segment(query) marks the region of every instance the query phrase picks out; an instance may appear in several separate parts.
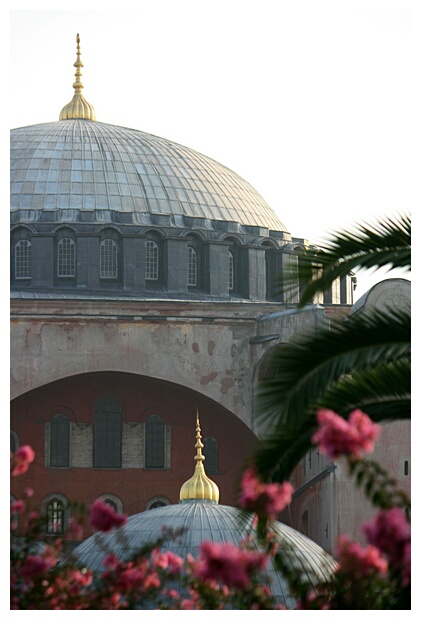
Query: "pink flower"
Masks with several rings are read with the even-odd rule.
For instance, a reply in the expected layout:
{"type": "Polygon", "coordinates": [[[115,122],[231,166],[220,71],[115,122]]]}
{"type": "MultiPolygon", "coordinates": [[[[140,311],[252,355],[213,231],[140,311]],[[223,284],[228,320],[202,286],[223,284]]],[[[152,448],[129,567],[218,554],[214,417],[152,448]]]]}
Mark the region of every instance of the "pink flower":
{"type": "Polygon", "coordinates": [[[35,457],[35,453],[31,446],[27,445],[23,445],[13,454],[11,454],[12,476],[18,476],[24,473],[28,470],[30,462],[31,464],[35,457]]]}
{"type": "Polygon", "coordinates": [[[395,507],[388,510],[380,511],[372,521],[366,523],[362,526],[362,530],[366,536],[368,541],[377,547],[388,556],[392,565],[400,565],[404,560],[405,555],[409,555],[406,547],[411,542],[411,530],[410,525],[401,509],[395,507]]]}
{"type": "Polygon", "coordinates": [[[357,408],[350,415],[348,421],[343,418],[334,412],[329,410],[319,410],[317,414],[317,420],[320,427],[312,437],[312,443],[320,445],[320,451],[332,459],[336,458],[343,455],[347,455],[359,458],[363,452],[372,452],[374,448],[374,443],[380,433],[381,427],[371,421],[370,417],[357,408]]]}
{"type": "Polygon", "coordinates": [[[24,512],[25,508],[25,504],[23,500],[17,500],[10,504],[10,512],[12,516],[15,513],[21,514],[24,512]]]}
{"type": "Polygon", "coordinates": [[[253,510],[260,516],[267,516],[270,518],[275,518],[277,514],[283,510],[292,500],[293,486],[288,482],[263,484],[256,476],[254,470],[249,468],[244,472],[241,483],[241,493],[239,501],[241,507],[247,510],[253,510]]]}
{"type": "Polygon", "coordinates": [[[250,578],[254,572],[261,569],[266,565],[268,558],[263,553],[243,551],[231,543],[216,544],[210,541],[206,541],[201,544],[196,573],[199,578],[209,581],[215,580],[236,588],[245,588],[250,582],[250,578]]]}
{"type": "Polygon", "coordinates": [[[35,577],[47,571],[56,564],[56,560],[52,557],[44,557],[37,555],[28,555],[20,571],[23,576],[28,578],[35,577]]]}
{"type": "Polygon", "coordinates": [[[370,545],[366,547],[362,547],[358,542],[351,541],[347,536],[343,536],[339,539],[337,551],[340,571],[352,574],[353,578],[357,580],[375,573],[385,574],[388,569],[388,565],[387,561],[381,554],[377,547],[370,545]]]}
{"type": "Polygon", "coordinates": [[[161,582],[157,573],[153,572],[145,576],[144,583],[144,585],[143,583],[145,589],[154,588],[159,588],[161,584],[161,582]]]}
{"type": "Polygon", "coordinates": [[[160,568],[164,569],[168,569],[170,573],[176,573],[180,572],[184,562],[182,558],[170,551],[162,552],[158,549],[154,549],[152,553],[152,562],[154,566],[160,568]]]}
{"type": "Polygon", "coordinates": [[[90,510],[89,521],[92,528],[103,532],[107,532],[123,525],[128,521],[126,515],[120,515],[115,512],[112,507],[108,505],[102,500],[96,500],[92,505],[90,510]]]}
{"type": "Polygon", "coordinates": [[[405,544],[403,553],[402,564],[402,585],[405,587],[409,586],[411,582],[411,545],[409,542],[405,544]]]}
{"type": "Polygon", "coordinates": [[[118,577],[118,587],[124,590],[129,590],[137,586],[137,587],[144,584],[145,572],[137,567],[129,566],[120,573],[118,577]]]}

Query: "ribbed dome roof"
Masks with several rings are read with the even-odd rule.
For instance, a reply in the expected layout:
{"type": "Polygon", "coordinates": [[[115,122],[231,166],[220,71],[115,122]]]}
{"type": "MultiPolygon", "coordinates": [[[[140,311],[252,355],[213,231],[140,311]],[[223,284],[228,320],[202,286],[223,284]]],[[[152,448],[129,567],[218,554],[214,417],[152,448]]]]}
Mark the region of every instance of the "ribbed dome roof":
{"type": "MultiPolygon", "coordinates": [[[[129,557],[130,551],[156,540],[162,535],[162,526],[168,527],[173,530],[183,529],[184,533],[181,537],[167,542],[162,549],[170,550],[183,558],[190,554],[194,557],[198,557],[200,542],[205,541],[239,543],[250,530],[252,516],[246,517],[236,508],[217,504],[207,500],[198,500],[158,508],[137,514],[129,518],[127,523],[123,528],[104,535],[97,533],[80,544],[74,551],[77,560],[90,569],[101,570],[102,562],[107,552],[114,552],[120,558],[129,557]],[[102,540],[106,546],[98,544],[98,539],[102,540]]],[[[284,556],[296,570],[303,572],[312,584],[329,579],[336,565],[332,557],[316,544],[304,535],[282,523],[275,521],[273,528],[284,556]]],[[[288,590],[288,585],[282,576],[271,566],[268,570],[273,595],[289,608],[294,608],[294,600],[288,590]]]]}
{"type": "Polygon", "coordinates": [[[87,120],[73,119],[24,127],[11,130],[11,211],[29,211],[27,218],[32,221],[40,219],[43,211],[63,210],[63,219],[72,220],[70,211],[118,211],[132,213],[133,223],[142,223],[142,214],[151,214],[195,217],[233,222],[287,232],[286,228],[266,202],[251,185],[235,173],[213,160],[191,149],[162,138],[132,129],[87,120]]]}

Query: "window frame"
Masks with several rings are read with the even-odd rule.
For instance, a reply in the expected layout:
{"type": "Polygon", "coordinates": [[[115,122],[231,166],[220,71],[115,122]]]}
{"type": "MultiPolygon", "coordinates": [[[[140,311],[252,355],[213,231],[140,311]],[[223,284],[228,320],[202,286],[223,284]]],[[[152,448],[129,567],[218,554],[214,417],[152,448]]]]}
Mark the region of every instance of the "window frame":
{"type": "Polygon", "coordinates": [[[14,254],[15,262],[14,260],[15,276],[15,280],[30,280],[32,276],[32,246],[31,242],[27,239],[20,239],[15,243],[14,250],[14,254]],[[20,246],[26,246],[27,251],[25,257],[22,251],[22,256],[19,255],[19,250],[20,246]],[[21,270],[23,270],[23,264],[25,264],[25,271],[26,275],[18,275],[21,270]]]}
{"type": "Polygon", "coordinates": [[[59,239],[57,245],[57,278],[75,278],[76,274],[76,246],[75,241],[70,237],[66,236],[59,239]]]}
{"type": "Polygon", "coordinates": [[[165,469],[165,424],[163,418],[157,414],[151,414],[147,419],[145,425],[145,469],[152,470],[161,470],[165,469]],[[156,420],[159,426],[153,425],[156,420]]]}
{"type": "Polygon", "coordinates": [[[57,412],[52,418],[50,422],[50,434],[49,440],[50,445],[49,450],[49,466],[53,468],[70,468],[70,421],[67,415],[61,412],[57,412]],[[64,437],[57,437],[56,435],[63,432],[63,425],[61,430],[59,426],[55,429],[56,424],[64,424],[65,430],[64,437]],[[59,418],[61,419],[59,423],[59,418]]]}
{"type": "Polygon", "coordinates": [[[115,240],[109,237],[108,237],[100,241],[100,280],[114,280],[118,279],[118,246],[115,240]],[[104,262],[109,267],[104,270],[104,262]],[[106,250],[107,244],[111,249],[106,250]]]}
{"type": "Polygon", "coordinates": [[[188,248],[188,283],[187,283],[189,287],[197,287],[198,279],[198,259],[197,252],[193,246],[189,245],[188,248]]]}
{"type": "Polygon", "coordinates": [[[159,282],[159,248],[158,244],[155,240],[151,239],[145,239],[145,282],[159,282]]]}
{"type": "Polygon", "coordinates": [[[213,474],[217,474],[219,470],[218,448],[218,444],[217,440],[213,437],[206,437],[203,441],[204,446],[202,451],[205,458],[204,465],[206,473],[211,475],[213,474]],[[210,462],[211,468],[209,465],[210,462]]]}
{"type": "Polygon", "coordinates": [[[93,468],[98,469],[120,469],[122,466],[122,421],[121,406],[119,400],[113,397],[104,396],[98,399],[95,404],[94,419],[93,442],[93,468]]]}
{"type": "Polygon", "coordinates": [[[48,499],[45,505],[45,530],[47,535],[52,536],[60,536],[65,532],[66,526],[66,508],[64,500],[56,494],[48,499]],[[54,524],[58,521],[60,522],[60,528],[54,524]],[[51,514],[52,512],[52,518],[50,521],[51,514]]]}

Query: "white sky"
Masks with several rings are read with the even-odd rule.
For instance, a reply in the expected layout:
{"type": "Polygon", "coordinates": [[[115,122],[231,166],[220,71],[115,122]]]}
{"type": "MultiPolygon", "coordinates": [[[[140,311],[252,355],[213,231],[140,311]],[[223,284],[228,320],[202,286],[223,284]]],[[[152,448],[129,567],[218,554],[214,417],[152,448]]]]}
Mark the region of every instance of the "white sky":
{"type": "MultiPolygon", "coordinates": [[[[413,96],[415,35],[413,2],[402,0],[365,1],[235,0],[139,0],[135,3],[117,2],[83,2],[84,11],[54,10],[58,3],[36,3],[37,11],[27,2],[10,2],[10,89],[9,128],[58,120],[60,109],[72,98],[76,53],[76,32],[81,37],[83,95],[95,106],[98,121],[139,129],[184,144],[221,162],[248,180],[274,209],[293,236],[320,243],[333,230],[347,229],[352,223],[404,211],[413,211],[415,168],[412,144],[414,135],[415,105],[413,96]]],[[[381,277],[377,274],[370,278],[360,275],[355,299],[381,277]]]]}

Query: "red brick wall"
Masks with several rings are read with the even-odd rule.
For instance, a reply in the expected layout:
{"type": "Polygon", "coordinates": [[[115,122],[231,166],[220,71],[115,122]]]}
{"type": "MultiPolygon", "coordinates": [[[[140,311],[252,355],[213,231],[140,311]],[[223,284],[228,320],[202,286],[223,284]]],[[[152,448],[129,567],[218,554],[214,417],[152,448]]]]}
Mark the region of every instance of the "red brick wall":
{"type": "Polygon", "coordinates": [[[170,383],[123,373],[95,373],[71,377],[52,383],[21,396],[13,401],[11,407],[11,429],[17,433],[20,445],[28,443],[36,450],[36,459],[28,473],[12,481],[11,493],[19,496],[26,485],[34,488],[35,494],[31,501],[36,508],[48,494],[55,492],[65,495],[68,500],[80,502],[88,505],[100,495],[107,493],[117,496],[122,502],[124,513],[133,514],[145,509],[147,501],[158,494],[167,497],[171,503],[177,503],[179,490],[183,482],[193,475],[195,463],[195,427],[196,409],[199,409],[203,437],[212,436],[217,440],[219,452],[219,473],[210,476],[220,487],[220,503],[231,505],[235,504],[235,487],[243,465],[256,444],[256,438],[244,423],[222,407],[202,395],[170,383]],[[93,425],[95,400],[103,396],[114,396],[120,400],[123,424],[145,422],[150,412],[158,413],[171,428],[171,462],[169,470],[154,471],[137,468],[125,468],[114,470],[82,467],[56,468],[45,467],[44,460],[45,426],[58,411],[65,411],[71,422],[81,425],[93,425]]]}

